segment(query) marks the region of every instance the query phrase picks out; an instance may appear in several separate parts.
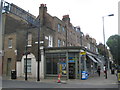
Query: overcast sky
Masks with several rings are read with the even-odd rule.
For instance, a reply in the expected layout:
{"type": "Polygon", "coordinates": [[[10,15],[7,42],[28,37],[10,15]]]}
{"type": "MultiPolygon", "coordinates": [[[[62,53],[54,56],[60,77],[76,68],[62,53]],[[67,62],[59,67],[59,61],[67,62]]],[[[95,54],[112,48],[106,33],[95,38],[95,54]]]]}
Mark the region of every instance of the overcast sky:
{"type": "Polygon", "coordinates": [[[105,17],[104,20],[104,27],[106,40],[107,42],[108,37],[110,37],[112,35],[118,34],[118,1],[120,1],[120,0],[5,0],[5,1],[16,4],[17,5],[22,8],[36,16],[38,16],[39,12],[39,7],[42,3],[47,5],[47,8],[48,12],[50,15],[58,17],[60,19],[62,19],[62,16],[68,14],[69,14],[71,22],[73,25],[74,26],[79,26],[81,27],[81,31],[86,35],[87,34],[89,34],[91,37],[96,39],[97,43],[102,42],[103,44],[103,26],[102,17],[110,14],[114,14],[114,16],[110,17],[105,17]]]}

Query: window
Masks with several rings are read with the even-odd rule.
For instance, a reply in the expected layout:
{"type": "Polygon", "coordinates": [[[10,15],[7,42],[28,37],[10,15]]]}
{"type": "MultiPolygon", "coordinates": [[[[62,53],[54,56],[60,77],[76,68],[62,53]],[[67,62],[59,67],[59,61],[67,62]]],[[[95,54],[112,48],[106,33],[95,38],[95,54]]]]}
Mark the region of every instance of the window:
{"type": "Polygon", "coordinates": [[[28,35],[28,46],[32,46],[32,34],[30,32],[28,35]]]}
{"type": "Polygon", "coordinates": [[[60,27],[61,27],[59,23],[58,25],[58,32],[60,32],[60,27]]]}
{"type": "Polygon", "coordinates": [[[61,40],[58,40],[58,47],[62,46],[61,45],[61,40]]]}
{"type": "Polygon", "coordinates": [[[51,36],[49,36],[48,47],[53,47],[53,37],[51,36]]]}
{"type": "Polygon", "coordinates": [[[12,48],[12,40],[11,37],[8,41],[8,48],[12,48]]]}
{"type": "Polygon", "coordinates": [[[56,75],[60,73],[60,66],[63,66],[61,67],[62,71],[62,74],[65,75],[66,75],[65,71],[66,73],[66,54],[64,53],[47,53],[46,56],[46,74],[49,74],[56,75]]]}
{"type": "MultiPolygon", "coordinates": [[[[27,58],[27,73],[31,73],[31,58],[27,58]]],[[[26,70],[26,57],[24,60],[24,74],[26,70]]]]}
{"type": "Polygon", "coordinates": [[[65,43],[63,40],[63,47],[65,43]]]}
{"type": "Polygon", "coordinates": [[[91,44],[87,43],[87,48],[90,49],[90,45],[91,44]]]}
{"type": "Polygon", "coordinates": [[[65,28],[63,27],[62,26],[62,31],[65,32],[65,28]]]}

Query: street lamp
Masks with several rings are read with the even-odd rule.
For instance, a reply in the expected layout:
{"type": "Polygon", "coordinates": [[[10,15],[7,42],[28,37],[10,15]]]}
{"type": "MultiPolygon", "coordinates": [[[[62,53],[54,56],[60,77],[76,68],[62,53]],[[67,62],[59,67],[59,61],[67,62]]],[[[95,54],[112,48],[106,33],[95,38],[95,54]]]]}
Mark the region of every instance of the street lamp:
{"type": "Polygon", "coordinates": [[[110,14],[106,16],[104,16],[102,17],[103,23],[103,33],[104,45],[104,57],[106,61],[106,57],[105,44],[105,36],[104,23],[104,17],[105,17],[109,16],[107,17],[114,16],[114,14],[110,14]]]}
{"type": "Polygon", "coordinates": [[[28,31],[27,29],[26,36],[26,47],[25,45],[26,50],[25,55],[26,55],[26,59],[25,62],[26,60],[25,65],[26,65],[25,70],[25,80],[27,80],[27,60],[28,50],[27,52],[28,46],[28,31]]]}
{"type": "MultiPolygon", "coordinates": [[[[39,72],[40,68],[39,70],[40,64],[40,31],[41,27],[39,22],[38,34],[38,61],[37,74],[37,81],[40,81],[40,76],[39,78],[40,70],[39,72]]],[[[39,19],[39,21],[40,21],[40,20],[39,19]]]]}

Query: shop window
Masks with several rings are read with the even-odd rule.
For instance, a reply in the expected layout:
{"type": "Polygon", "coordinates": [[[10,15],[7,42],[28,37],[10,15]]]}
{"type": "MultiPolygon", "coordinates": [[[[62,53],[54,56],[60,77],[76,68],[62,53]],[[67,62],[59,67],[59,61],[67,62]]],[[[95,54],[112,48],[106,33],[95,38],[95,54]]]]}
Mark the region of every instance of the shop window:
{"type": "Polygon", "coordinates": [[[57,75],[59,73],[63,73],[61,74],[66,75],[66,54],[64,53],[49,53],[51,54],[46,54],[46,74],[50,74],[57,75]]]}

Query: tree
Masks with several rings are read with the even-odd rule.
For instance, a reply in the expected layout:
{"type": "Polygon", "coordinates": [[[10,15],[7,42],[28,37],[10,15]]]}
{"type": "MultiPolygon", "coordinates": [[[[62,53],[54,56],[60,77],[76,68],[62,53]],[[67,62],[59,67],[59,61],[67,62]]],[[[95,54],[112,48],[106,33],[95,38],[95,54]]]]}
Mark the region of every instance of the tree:
{"type": "Polygon", "coordinates": [[[113,35],[109,37],[107,41],[107,43],[108,47],[109,47],[114,59],[114,62],[118,65],[120,65],[120,54],[119,56],[120,50],[120,36],[118,35],[113,35]]]}

